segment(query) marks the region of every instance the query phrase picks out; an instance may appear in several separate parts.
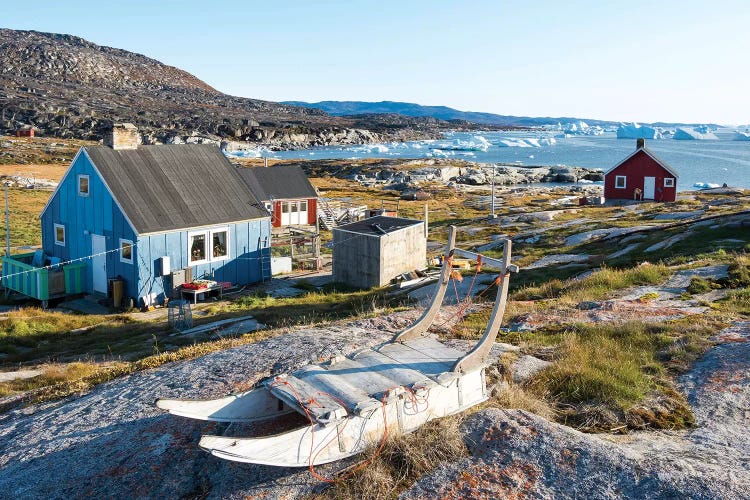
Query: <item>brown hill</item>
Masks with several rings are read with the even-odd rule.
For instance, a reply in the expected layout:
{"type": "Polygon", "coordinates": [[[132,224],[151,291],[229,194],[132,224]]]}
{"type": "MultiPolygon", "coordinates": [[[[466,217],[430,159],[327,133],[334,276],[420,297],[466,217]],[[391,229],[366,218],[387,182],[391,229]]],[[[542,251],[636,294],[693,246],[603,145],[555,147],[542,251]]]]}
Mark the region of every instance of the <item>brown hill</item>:
{"type": "Polygon", "coordinates": [[[446,128],[449,123],[430,119],[390,118],[374,116],[363,118],[332,117],[318,110],[228,95],[216,90],[191,74],[142,55],[115,48],[99,46],[76,36],[4,29],[0,29],[0,133],[11,133],[20,127],[35,126],[41,134],[68,138],[99,139],[112,122],[134,122],[144,134],[147,142],[173,141],[175,137],[199,136],[214,139],[246,140],[278,148],[326,144],[361,143],[384,139],[401,139],[434,136],[437,129],[446,128]]]}

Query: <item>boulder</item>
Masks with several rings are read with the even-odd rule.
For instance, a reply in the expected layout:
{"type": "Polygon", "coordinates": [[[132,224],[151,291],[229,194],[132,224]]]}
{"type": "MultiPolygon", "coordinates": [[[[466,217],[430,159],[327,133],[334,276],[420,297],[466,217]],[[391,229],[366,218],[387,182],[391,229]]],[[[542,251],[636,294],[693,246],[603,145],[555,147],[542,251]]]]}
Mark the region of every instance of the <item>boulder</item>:
{"type": "Polygon", "coordinates": [[[636,452],[594,435],[585,434],[564,426],[550,422],[527,411],[490,408],[471,415],[460,427],[470,456],[456,462],[443,464],[422,479],[400,497],[404,499],[432,498],[737,498],[746,496],[748,473],[722,474],[721,465],[705,464],[699,474],[690,463],[680,467],[665,467],[664,461],[650,459],[636,452]]]}
{"type": "Polygon", "coordinates": [[[517,384],[522,383],[527,380],[540,371],[548,367],[552,364],[551,362],[542,360],[530,355],[523,355],[512,364],[512,374],[513,382],[517,384]]]}

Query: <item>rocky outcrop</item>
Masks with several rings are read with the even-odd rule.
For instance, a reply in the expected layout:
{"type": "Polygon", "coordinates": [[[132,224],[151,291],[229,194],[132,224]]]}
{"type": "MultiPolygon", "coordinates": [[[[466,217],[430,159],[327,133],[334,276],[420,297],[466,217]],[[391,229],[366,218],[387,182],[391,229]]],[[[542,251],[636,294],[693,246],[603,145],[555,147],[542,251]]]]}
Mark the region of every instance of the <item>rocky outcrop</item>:
{"type": "Polygon", "coordinates": [[[503,185],[509,185],[529,183],[573,183],[583,180],[592,181],[604,181],[603,172],[579,167],[565,167],[561,166],[528,168],[528,167],[501,166],[493,168],[485,167],[467,169],[465,173],[456,178],[456,182],[464,184],[477,185],[484,185],[493,183],[503,185]]]}
{"type": "Polygon", "coordinates": [[[361,117],[332,117],[318,110],[223,94],[189,73],[139,54],[97,45],[75,36],[5,29],[0,29],[0,134],[12,133],[18,128],[34,126],[41,135],[83,139],[100,139],[113,122],[133,122],[144,135],[143,144],[190,142],[190,138],[218,142],[224,139],[247,142],[274,150],[324,145],[354,144],[390,140],[436,138],[438,130],[450,127],[450,123],[428,118],[390,117],[383,115],[361,117]]]}
{"type": "Polygon", "coordinates": [[[419,481],[400,498],[747,498],[750,484],[750,439],[746,429],[750,411],[750,322],[738,322],[711,337],[713,346],[678,382],[695,415],[695,427],[684,431],[635,432],[625,436],[585,434],[522,410],[484,409],[467,418],[460,428],[470,456],[455,463],[445,463],[419,481]]]}

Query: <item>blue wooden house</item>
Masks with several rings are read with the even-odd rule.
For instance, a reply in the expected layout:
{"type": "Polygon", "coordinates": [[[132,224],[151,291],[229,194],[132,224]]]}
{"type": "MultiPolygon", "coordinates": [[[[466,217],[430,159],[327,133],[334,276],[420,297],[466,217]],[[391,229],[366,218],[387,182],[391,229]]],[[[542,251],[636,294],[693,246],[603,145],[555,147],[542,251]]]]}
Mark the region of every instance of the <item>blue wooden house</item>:
{"type": "Polygon", "coordinates": [[[48,261],[84,259],[86,270],[82,285],[83,291],[96,294],[107,294],[109,278],[121,278],[124,282],[124,296],[139,300],[160,300],[170,293],[176,271],[187,270],[187,280],[202,278],[242,285],[262,281],[269,272],[271,220],[268,213],[255,198],[218,147],[207,145],[169,145],[139,146],[132,126],[117,126],[103,146],[81,148],[41,214],[43,252],[48,261]]]}

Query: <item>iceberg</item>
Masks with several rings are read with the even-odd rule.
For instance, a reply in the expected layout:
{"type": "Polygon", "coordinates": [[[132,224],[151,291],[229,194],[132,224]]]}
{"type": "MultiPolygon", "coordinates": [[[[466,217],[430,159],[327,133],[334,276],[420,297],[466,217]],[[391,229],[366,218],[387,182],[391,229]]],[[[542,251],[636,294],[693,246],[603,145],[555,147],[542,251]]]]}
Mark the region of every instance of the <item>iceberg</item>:
{"type": "Polygon", "coordinates": [[[559,138],[584,135],[585,136],[592,136],[603,135],[605,131],[601,126],[589,126],[586,122],[578,120],[580,121],[566,123],[564,126],[558,122],[556,129],[563,132],[562,134],[558,134],[559,138]]]}
{"type": "Polygon", "coordinates": [[[538,140],[539,144],[543,146],[551,146],[556,144],[558,142],[552,137],[546,137],[538,140]]]}
{"type": "Polygon", "coordinates": [[[679,140],[718,140],[718,137],[706,126],[700,126],[698,127],[683,127],[677,128],[672,139],[679,140]]]}
{"type": "Polygon", "coordinates": [[[549,137],[543,138],[503,138],[498,141],[497,146],[503,147],[538,148],[555,145],[557,141],[553,138],[549,137]]]}
{"type": "Polygon", "coordinates": [[[716,188],[720,187],[720,185],[715,183],[699,182],[693,183],[693,187],[700,189],[707,189],[716,188]]]}
{"type": "Polygon", "coordinates": [[[365,144],[367,145],[356,146],[345,148],[346,151],[365,154],[369,154],[373,153],[382,154],[388,153],[390,151],[389,147],[384,144],[365,144]]]}
{"type": "Polygon", "coordinates": [[[663,138],[662,131],[656,128],[644,125],[640,125],[634,122],[629,124],[623,123],[620,124],[617,130],[617,139],[636,139],[640,138],[647,139],[659,139],[663,138]]]}
{"type": "Polygon", "coordinates": [[[737,130],[732,140],[737,141],[750,141],[750,132],[737,130]]]}
{"type": "Polygon", "coordinates": [[[487,152],[491,144],[484,136],[474,136],[473,140],[464,141],[464,140],[457,139],[448,144],[442,143],[430,148],[434,150],[453,151],[478,151],[487,152]]]}
{"type": "Polygon", "coordinates": [[[224,155],[228,157],[237,158],[260,158],[265,156],[269,156],[270,150],[263,148],[250,148],[246,149],[238,150],[233,151],[223,150],[224,155]]]}

